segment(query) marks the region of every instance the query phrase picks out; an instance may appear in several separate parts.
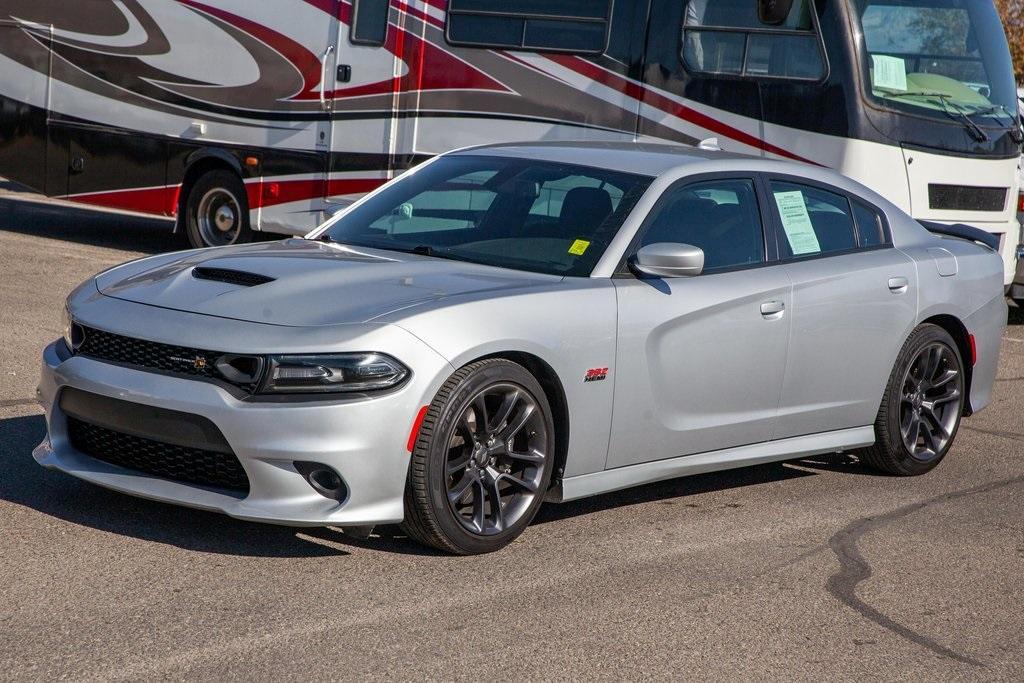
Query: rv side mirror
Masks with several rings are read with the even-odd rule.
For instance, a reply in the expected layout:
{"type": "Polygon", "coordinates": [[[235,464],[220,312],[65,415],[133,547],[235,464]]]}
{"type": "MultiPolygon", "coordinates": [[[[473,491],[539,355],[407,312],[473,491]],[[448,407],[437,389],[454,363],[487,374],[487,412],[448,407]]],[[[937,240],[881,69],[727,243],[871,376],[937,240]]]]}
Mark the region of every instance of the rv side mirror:
{"type": "Polygon", "coordinates": [[[641,247],[629,261],[630,267],[636,272],[647,275],[664,278],[687,277],[699,275],[703,269],[705,256],[701,248],[687,244],[675,243],[658,243],[641,247]]]}
{"type": "Polygon", "coordinates": [[[758,0],[758,17],[761,22],[768,25],[779,25],[783,23],[789,15],[793,4],[793,0],[758,0]]]}

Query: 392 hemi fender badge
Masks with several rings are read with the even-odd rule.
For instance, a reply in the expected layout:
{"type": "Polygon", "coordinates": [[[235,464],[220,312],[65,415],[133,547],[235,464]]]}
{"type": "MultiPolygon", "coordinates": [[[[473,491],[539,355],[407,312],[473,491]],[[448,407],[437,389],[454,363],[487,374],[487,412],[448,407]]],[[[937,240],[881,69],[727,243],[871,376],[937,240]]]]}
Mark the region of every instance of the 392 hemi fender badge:
{"type": "Polygon", "coordinates": [[[606,379],[608,374],[608,367],[602,368],[592,368],[587,371],[583,382],[589,382],[602,381],[606,379]]]}

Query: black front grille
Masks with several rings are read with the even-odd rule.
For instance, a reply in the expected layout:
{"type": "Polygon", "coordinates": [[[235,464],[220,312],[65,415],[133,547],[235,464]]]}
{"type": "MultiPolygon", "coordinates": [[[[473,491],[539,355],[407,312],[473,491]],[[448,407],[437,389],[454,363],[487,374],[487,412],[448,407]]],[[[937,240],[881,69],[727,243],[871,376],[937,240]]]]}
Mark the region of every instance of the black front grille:
{"type": "Polygon", "coordinates": [[[234,453],[224,453],[175,445],[122,433],[67,416],[68,436],[71,444],[75,449],[100,461],[163,478],[177,481],[249,493],[248,477],[234,453]]]}
{"type": "Polygon", "coordinates": [[[930,184],[928,188],[929,196],[929,207],[934,210],[948,210],[998,212],[1004,211],[1007,192],[1007,188],[937,184],[930,184]]]}
{"type": "Polygon", "coordinates": [[[74,353],[99,360],[135,366],[155,370],[198,377],[220,378],[220,374],[215,367],[215,361],[223,354],[219,352],[171,345],[122,336],[92,328],[81,326],[83,340],[74,353]]]}

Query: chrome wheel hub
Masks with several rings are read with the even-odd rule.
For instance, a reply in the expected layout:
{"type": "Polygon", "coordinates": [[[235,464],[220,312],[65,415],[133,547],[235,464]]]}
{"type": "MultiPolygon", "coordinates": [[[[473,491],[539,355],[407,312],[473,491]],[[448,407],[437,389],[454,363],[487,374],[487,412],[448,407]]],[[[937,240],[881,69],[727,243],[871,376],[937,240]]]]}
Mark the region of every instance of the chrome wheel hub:
{"type": "Polygon", "coordinates": [[[240,231],[242,213],[238,202],[232,193],[222,188],[215,188],[208,191],[201,199],[197,207],[195,219],[203,242],[211,246],[222,246],[234,243],[238,238],[240,231]]]}

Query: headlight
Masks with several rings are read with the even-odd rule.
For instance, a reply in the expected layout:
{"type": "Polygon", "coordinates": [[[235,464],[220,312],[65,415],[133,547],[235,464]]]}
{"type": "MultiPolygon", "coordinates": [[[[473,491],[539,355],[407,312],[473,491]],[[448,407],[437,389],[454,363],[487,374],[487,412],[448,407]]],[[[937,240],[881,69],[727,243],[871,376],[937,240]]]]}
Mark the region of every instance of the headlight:
{"type": "Polygon", "coordinates": [[[63,338],[69,350],[73,350],[72,341],[72,321],[69,310],[66,304],[63,308],[62,333],[63,338]]]}
{"type": "Polygon", "coordinates": [[[369,391],[385,389],[398,385],[408,376],[409,370],[398,361],[380,353],[341,353],[317,355],[277,355],[268,357],[268,367],[265,379],[259,393],[324,393],[369,391]]]}

